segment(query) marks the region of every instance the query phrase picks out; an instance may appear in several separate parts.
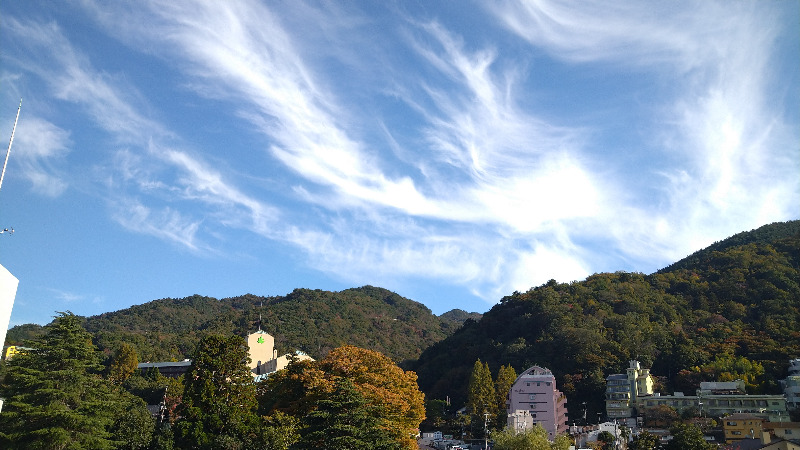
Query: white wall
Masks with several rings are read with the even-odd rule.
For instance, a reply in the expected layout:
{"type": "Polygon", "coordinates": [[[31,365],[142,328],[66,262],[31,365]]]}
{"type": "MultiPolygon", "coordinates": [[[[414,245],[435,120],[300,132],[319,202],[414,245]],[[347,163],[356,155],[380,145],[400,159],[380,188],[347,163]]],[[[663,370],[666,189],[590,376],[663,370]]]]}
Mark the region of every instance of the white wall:
{"type": "Polygon", "coordinates": [[[0,264],[0,347],[5,341],[6,334],[9,327],[10,318],[18,285],[18,279],[11,274],[11,273],[0,264]]]}

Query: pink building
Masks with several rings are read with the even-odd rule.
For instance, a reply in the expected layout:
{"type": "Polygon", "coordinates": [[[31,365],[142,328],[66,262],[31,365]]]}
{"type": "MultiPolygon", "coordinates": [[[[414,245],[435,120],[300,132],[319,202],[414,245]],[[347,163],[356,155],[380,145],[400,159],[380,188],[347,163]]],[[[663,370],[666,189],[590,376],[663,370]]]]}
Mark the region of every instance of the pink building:
{"type": "Polygon", "coordinates": [[[516,430],[522,430],[532,428],[537,423],[546,430],[551,441],[558,435],[568,432],[566,399],[565,395],[556,388],[555,378],[550,370],[537,366],[533,366],[517,377],[507,397],[508,426],[516,430]]]}

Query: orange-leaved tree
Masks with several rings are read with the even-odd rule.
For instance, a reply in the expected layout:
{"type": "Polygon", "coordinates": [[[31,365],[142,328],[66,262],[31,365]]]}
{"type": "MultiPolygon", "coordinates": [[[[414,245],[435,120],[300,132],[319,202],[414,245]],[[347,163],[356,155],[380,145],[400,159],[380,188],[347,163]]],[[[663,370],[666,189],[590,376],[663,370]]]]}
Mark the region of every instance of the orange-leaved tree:
{"type": "Polygon", "coordinates": [[[337,383],[343,379],[349,380],[364,399],[367,405],[378,417],[377,425],[405,449],[416,449],[417,445],[414,436],[425,415],[423,393],[419,390],[416,373],[402,370],[390,359],[379,352],[352,346],[344,346],[333,350],[322,360],[314,362],[305,361],[292,363],[286,369],[274,374],[259,387],[260,405],[259,412],[263,415],[270,415],[278,410],[301,418],[315,410],[320,401],[325,400],[332,394],[337,383]]]}

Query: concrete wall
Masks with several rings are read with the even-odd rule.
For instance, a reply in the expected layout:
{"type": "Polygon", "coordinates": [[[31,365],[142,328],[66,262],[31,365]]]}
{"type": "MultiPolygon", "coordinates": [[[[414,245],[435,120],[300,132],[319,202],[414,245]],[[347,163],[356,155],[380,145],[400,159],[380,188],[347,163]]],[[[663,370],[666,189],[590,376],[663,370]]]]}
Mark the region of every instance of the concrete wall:
{"type": "Polygon", "coordinates": [[[11,274],[11,273],[0,264],[0,343],[4,344],[7,331],[9,327],[9,323],[18,285],[18,279],[11,274]]]}

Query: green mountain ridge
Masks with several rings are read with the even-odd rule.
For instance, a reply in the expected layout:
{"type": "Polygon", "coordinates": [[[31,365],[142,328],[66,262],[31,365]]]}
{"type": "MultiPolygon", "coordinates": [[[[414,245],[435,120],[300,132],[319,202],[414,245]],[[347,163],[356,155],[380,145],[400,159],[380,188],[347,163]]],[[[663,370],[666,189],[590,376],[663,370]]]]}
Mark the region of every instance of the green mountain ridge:
{"type": "Polygon", "coordinates": [[[777,380],[785,377],[789,360],[800,355],[800,221],[772,224],[747,233],[741,233],[673,264],[671,269],[649,275],[622,272],[594,274],[583,281],[570,283],[552,281],[523,293],[516,292],[505,297],[478,321],[468,320],[457,332],[426,350],[410,368],[418,373],[420,386],[429,398],[443,399],[449,396],[457,405],[465,400],[467,383],[475,360],[482,359],[494,375],[501,365],[511,364],[518,373],[535,364],[550,368],[574,409],[586,401],[589,417],[602,411],[606,375],[624,372],[629,360],[638,360],[660,378],[659,389],[666,394],[675,391],[694,392],[700,381],[712,381],[722,378],[751,377],[748,388],[753,392],[778,392],[777,380]]]}
{"type": "MultiPolygon", "coordinates": [[[[480,314],[455,311],[436,317],[426,306],[381,288],[366,286],[337,292],[305,289],[297,289],[285,296],[262,297],[250,294],[220,300],[198,295],[178,299],[166,298],[116,311],[85,318],[84,327],[94,335],[95,344],[108,355],[125,341],[136,346],[141,361],[179,360],[189,357],[200,338],[209,334],[229,334],[246,335],[259,327],[274,336],[280,354],[299,349],[318,359],[334,348],[348,344],[379,351],[398,362],[417,358],[424,349],[455,331],[467,317],[480,317],[480,314]]],[[[19,344],[41,333],[43,327],[28,324],[9,329],[6,344],[19,344]]]]}
{"type": "MultiPolygon", "coordinates": [[[[501,365],[511,364],[518,373],[536,363],[552,370],[562,391],[567,394],[573,411],[585,401],[589,418],[602,410],[606,375],[624,372],[629,360],[636,359],[658,376],[660,392],[692,392],[700,381],[748,375],[748,388],[753,392],[777,392],[777,380],[784,377],[789,360],[800,356],[800,221],[769,224],[716,243],[650,275],[623,272],[595,274],[582,281],[559,283],[554,280],[523,293],[513,292],[484,314],[453,310],[436,317],[426,306],[382,288],[367,286],[335,292],[299,288],[284,296],[265,297],[249,294],[220,300],[197,295],[180,299],[162,299],[83,319],[86,329],[93,334],[96,345],[109,356],[125,341],[136,347],[141,361],[178,360],[188,357],[201,337],[211,334],[248,334],[259,327],[275,336],[279,353],[299,349],[318,359],[340,345],[348,344],[379,351],[417,373],[420,387],[429,399],[451,399],[456,406],[464,403],[470,373],[477,358],[488,363],[493,375],[501,365]]],[[[42,331],[39,325],[20,325],[8,331],[7,343],[18,344],[42,331]]]]}

